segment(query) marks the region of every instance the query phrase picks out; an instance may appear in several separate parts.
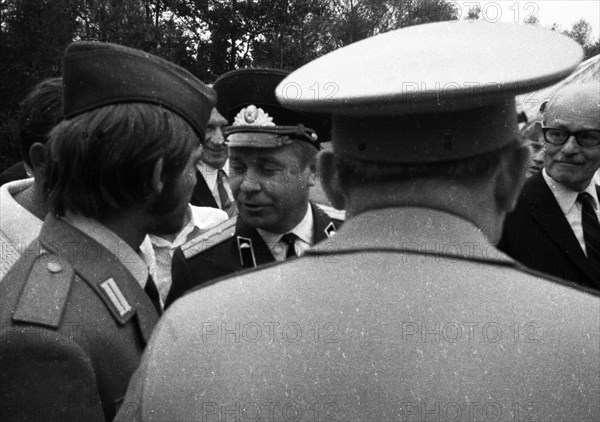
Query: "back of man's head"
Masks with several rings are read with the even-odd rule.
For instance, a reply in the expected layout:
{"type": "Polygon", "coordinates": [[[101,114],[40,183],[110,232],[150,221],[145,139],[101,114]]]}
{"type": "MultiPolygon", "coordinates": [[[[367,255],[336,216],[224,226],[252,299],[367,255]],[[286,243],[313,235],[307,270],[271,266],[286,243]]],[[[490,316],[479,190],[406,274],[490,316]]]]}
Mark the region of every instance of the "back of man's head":
{"type": "Polygon", "coordinates": [[[327,188],[328,193],[342,192],[345,199],[331,198],[336,206],[345,205],[349,216],[368,209],[395,206],[420,206],[444,210],[468,219],[495,237],[506,213],[513,209],[524,180],[524,171],[528,161],[528,152],[518,135],[515,95],[556,83],[571,73],[582,58],[581,48],[566,37],[538,28],[497,23],[442,22],[400,29],[358,42],[311,62],[294,72],[277,86],[277,95],[283,105],[296,110],[329,112],[333,114],[332,136],[336,159],[322,155],[320,168],[331,168],[335,161],[338,172],[330,177],[342,189],[327,188]],[[335,94],[326,96],[313,95],[315,81],[335,81],[335,94]],[[555,57],[556,49],[561,50],[561,60],[547,61],[548,55],[555,57]],[[297,95],[289,95],[286,87],[295,86],[297,95]],[[471,48],[463,49],[465,40],[470,40],[471,48]]]}
{"type": "Polygon", "coordinates": [[[58,77],[44,80],[35,86],[27,96],[20,104],[20,108],[18,118],[18,135],[20,152],[23,160],[29,167],[33,167],[29,154],[30,149],[33,144],[38,143],[45,144],[48,140],[51,129],[63,119],[62,104],[62,78],[58,77]]]}

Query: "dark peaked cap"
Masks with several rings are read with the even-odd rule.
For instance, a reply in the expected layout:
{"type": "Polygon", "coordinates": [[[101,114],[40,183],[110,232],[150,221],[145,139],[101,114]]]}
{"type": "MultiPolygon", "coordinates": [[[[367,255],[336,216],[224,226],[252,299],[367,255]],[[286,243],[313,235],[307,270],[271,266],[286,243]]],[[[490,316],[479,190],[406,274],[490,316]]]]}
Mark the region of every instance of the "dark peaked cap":
{"type": "Polygon", "coordinates": [[[297,110],[333,113],[333,141],[336,152],[364,161],[406,164],[452,161],[496,150],[510,143],[517,135],[517,118],[514,98],[516,94],[533,91],[554,84],[569,75],[583,58],[582,49],[576,42],[561,34],[529,25],[517,24],[461,21],[434,23],[403,28],[366,39],[334,51],[311,62],[290,74],[277,88],[277,96],[284,106],[297,110]],[[316,83],[336,82],[337,92],[332,96],[315,96],[311,88],[316,83]],[[285,88],[292,83],[299,87],[299,96],[286,95],[285,88]]]}
{"type": "MultiPolygon", "coordinates": [[[[330,138],[330,117],[326,114],[296,111],[284,108],[275,95],[275,88],[290,72],[276,69],[266,69],[246,68],[231,71],[224,74],[216,80],[214,87],[218,95],[218,110],[229,122],[232,126],[228,127],[225,132],[228,136],[230,146],[244,146],[269,147],[276,146],[265,142],[266,136],[257,136],[253,138],[251,134],[270,134],[278,136],[287,136],[309,142],[319,149],[319,142],[327,142],[330,138]],[[244,125],[234,121],[237,114],[250,105],[262,110],[272,118],[274,126],[252,125],[244,125]],[[311,136],[313,130],[316,134],[316,138],[311,136]],[[245,135],[236,137],[240,132],[245,135]],[[304,127],[312,130],[304,131],[304,127]]],[[[293,86],[289,92],[295,91],[293,86]]]]}
{"type": "Polygon", "coordinates": [[[216,103],[216,94],[213,89],[207,86],[186,70],[161,58],[139,50],[115,44],[86,41],[73,43],[66,48],[63,58],[63,109],[65,118],[68,119],[88,111],[111,104],[139,102],[155,104],[167,108],[185,119],[204,141],[206,126],[212,109],[216,103]]]}

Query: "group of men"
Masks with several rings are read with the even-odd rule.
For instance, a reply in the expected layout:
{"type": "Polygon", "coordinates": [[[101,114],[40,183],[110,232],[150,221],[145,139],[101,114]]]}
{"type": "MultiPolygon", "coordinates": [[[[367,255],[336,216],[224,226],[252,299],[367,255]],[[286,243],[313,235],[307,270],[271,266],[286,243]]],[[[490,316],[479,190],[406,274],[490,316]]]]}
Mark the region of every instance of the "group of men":
{"type": "MultiPolygon", "coordinates": [[[[12,247],[0,283],[0,417],[4,420],[176,421],[201,420],[597,420],[600,415],[600,296],[600,226],[598,222],[598,193],[591,179],[600,164],[600,94],[598,84],[566,90],[549,102],[542,127],[545,141],[544,172],[524,183],[530,152],[518,135],[514,95],[555,83],[571,73],[582,57],[580,46],[562,35],[530,26],[465,22],[421,25],[376,36],[328,54],[291,73],[267,69],[242,69],[225,73],[210,87],[180,67],[138,50],[108,43],[76,42],[63,53],[63,78],[45,83],[62,96],[62,114],[55,111],[47,129],[23,151],[35,180],[2,186],[2,205],[12,203],[11,220],[27,233],[27,248],[12,247]],[[321,182],[334,208],[346,210],[344,225],[309,200],[309,190],[316,182],[317,160],[321,182]],[[332,138],[333,150],[319,152],[319,144],[332,138]],[[334,95],[317,91],[328,82],[336,87],[334,95]]],[[[5,242],[15,246],[16,229],[6,231],[4,210],[0,222],[5,242]]],[[[38,94],[33,109],[48,110],[38,94]]]]}

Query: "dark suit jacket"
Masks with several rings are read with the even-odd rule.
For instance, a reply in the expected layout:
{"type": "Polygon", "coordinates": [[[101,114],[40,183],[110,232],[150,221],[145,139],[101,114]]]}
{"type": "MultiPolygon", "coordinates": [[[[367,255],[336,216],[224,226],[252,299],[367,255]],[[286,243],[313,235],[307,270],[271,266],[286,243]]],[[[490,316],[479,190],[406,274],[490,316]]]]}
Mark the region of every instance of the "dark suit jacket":
{"type": "MultiPolygon", "coordinates": [[[[276,261],[266,244],[256,229],[246,225],[238,218],[234,236],[188,259],[185,258],[180,248],[175,251],[172,263],[172,285],[165,303],[166,307],[189,290],[197,286],[202,286],[213,280],[255,266],[241,262],[237,239],[238,236],[251,239],[257,266],[276,261]]],[[[314,220],[313,234],[315,244],[327,239],[327,228],[332,222],[339,227],[339,221],[333,220],[322,210],[318,206],[311,204],[314,220]]]]}
{"type": "Polygon", "coordinates": [[[205,207],[220,208],[217,203],[204,178],[200,171],[196,170],[197,182],[194,188],[190,202],[192,205],[196,206],[205,207]]]}
{"type": "Polygon", "coordinates": [[[125,394],[129,380],[138,365],[144,348],[158,319],[158,315],[148,297],[131,274],[112,253],[74,227],[49,215],[43,225],[39,236],[0,282],[0,420],[88,421],[112,421],[125,394]]]}
{"type": "Polygon", "coordinates": [[[590,287],[600,288],[600,281],[595,275],[578,241],[552,192],[543,178],[542,174],[538,173],[530,178],[526,183],[522,191],[515,210],[507,216],[504,226],[502,238],[498,248],[530,268],[590,287]]]}

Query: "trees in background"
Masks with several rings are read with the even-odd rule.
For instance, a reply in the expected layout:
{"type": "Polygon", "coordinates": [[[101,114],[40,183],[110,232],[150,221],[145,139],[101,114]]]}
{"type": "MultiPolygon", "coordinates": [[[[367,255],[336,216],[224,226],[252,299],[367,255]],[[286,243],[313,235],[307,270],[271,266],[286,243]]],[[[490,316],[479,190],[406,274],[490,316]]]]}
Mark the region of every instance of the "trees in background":
{"type": "MultiPolygon", "coordinates": [[[[0,0],[0,170],[18,159],[14,146],[14,116],[18,103],[33,85],[45,78],[60,75],[60,58],[66,46],[73,40],[94,40],[117,43],[151,52],[181,65],[205,81],[211,82],[219,75],[231,69],[248,66],[294,69],[325,53],[367,37],[398,28],[423,23],[464,18],[476,19],[478,14],[476,10],[467,16],[456,10],[456,2],[449,0],[0,0]]],[[[599,45],[590,41],[590,25],[583,21],[567,34],[585,45],[587,54],[598,53],[599,45]]]]}
{"type": "Polygon", "coordinates": [[[33,85],[45,78],[60,75],[60,58],[66,46],[73,40],[94,40],[117,43],[151,52],[179,64],[207,82],[213,81],[218,75],[235,68],[247,66],[294,69],[334,49],[384,31],[418,23],[454,19],[456,15],[450,2],[445,0],[0,0],[0,56],[2,60],[0,71],[0,171],[18,159],[14,145],[14,118],[18,103],[33,85]]]}

